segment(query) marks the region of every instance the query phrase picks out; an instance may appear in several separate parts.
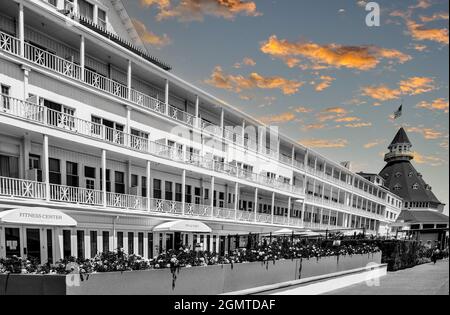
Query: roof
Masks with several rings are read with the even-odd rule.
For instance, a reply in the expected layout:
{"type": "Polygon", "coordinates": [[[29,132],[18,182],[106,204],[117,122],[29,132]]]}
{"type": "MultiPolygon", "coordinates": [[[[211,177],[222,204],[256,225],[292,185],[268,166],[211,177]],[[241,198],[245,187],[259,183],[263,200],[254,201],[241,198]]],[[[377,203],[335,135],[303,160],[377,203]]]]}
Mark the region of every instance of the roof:
{"type": "Polygon", "coordinates": [[[427,210],[421,211],[403,210],[398,217],[397,222],[404,221],[402,222],[409,223],[443,223],[449,224],[449,217],[441,213],[433,211],[427,210]]]}
{"type": "Polygon", "coordinates": [[[384,178],[386,187],[395,194],[404,199],[405,202],[427,202],[437,204],[441,204],[441,203],[434,194],[428,184],[424,180],[419,172],[414,167],[410,161],[400,160],[402,161],[393,161],[388,163],[380,173],[380,176],[384,178]]]}
{"type": "Polygon", "coordinates": [[[391,146],[395,145],[396,144],[402,144],[406,143],[412,145],[403,127],[397,132],[397,133],[390,145],[391,146]]]}

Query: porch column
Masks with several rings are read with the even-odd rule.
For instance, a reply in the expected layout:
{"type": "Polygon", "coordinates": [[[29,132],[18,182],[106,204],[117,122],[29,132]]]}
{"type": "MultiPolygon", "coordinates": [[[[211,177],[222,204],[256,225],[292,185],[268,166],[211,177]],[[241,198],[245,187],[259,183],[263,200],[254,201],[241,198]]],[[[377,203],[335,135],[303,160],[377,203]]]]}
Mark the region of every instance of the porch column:
{"type": "Polygon", "coordinates": [[[56,262],[64,258],[63,245],[63,238],[62,229],[60,228],[55,228],[55,238],[54,236],[55,244],[55,253],[54,262],[56,262]]]}
{"type": "Polygon", "coordinates": [[[26,100],[28,99],[28,91],[29,79],[29,75],[31,71],[31,69],[27,67],[22,65],[22,67],[21,67],[23,71],[24,76],[23,85],[23,99],[26,100]]]}
{"type": "Polygon", "coordinates": [[[302,211],[301,217],[302,227],[304,227],[305,217],[305,200],[302,204],[302,208],[301,213],[302,211]]]}
{"type": "Polygon", "coordinates": [[[258,200],[258,192],[259,192],[258,188],[255,188],[255,198],[254,200],[255,208],[254,212],[255,216],[254,220],[255,222],[257,221],[258,207],[259,207],[258,200]]]}
{"type": "MultiPolygon", "coordinates": [[[[131,145],[131,138],[128,138],[131,134],[131,114],[132,108],[130,106],[126,106],[126,132],[128,136],[127,136],[129,142],[128,145],[131,145]]],[[[127,142],[127,140],[124,141],[127,142]]]]}
{"type": "Polygon", "coordinates": [[[225,113],[223,108],[221,108],[220,122],[221,136],[222,137],[224,136],[224,132],[225,126],[224,117],[225,113]]]}
{"type": "Polygon", "coordinates": [[[214,214],[214,196],[215,182],[215,178],[213,175],[211,178],[211,198],[210,203],[212,215],[214,214]]]}
{"type": "Polygon", "coordinates": [[[76,17],[78,14],[78,0],[73,0],[73,12],[76,17]]]}
{"type": "Polygon", "coordinates": [[[271,209],[271,222],[273,225],[274,221],[274,215],[275,211],[274,213],[275,201],[275,192],[272,192],[272,196],[271,209]]]}
{"type": "Polygon", "coordinates": [[[81,76],[80,78],[83,82],[85,79],[85,39],[84,35],[81,35],[80,40],[80,60],[81,76]]]}
{"type": "Polygon", "coordinates": [[[288,220],[288,224],[289,226],[291,216],[292,200],[292,199],[290,196],[288,199],[288,214],[287,216],[288,220]]]}
{"type": "Polygon", "coordinates": [[[182,205],[182,215],[185,215],[185,211],[186,193],[186,171],[184,168],[182,171],[182,201],[181,199],[182,205]]]}
{"type": "Polygon", "coordinates": [[[195,114],[196,122],[195,126],[198,128],[202,127],[201,126],[200,121],[199,104],[200,102],[199,97],[200,96],[196,95],[195,106],[195,114]]]}
{"type": "Polygon", "coordinates": [[[168,115],[169,113],[169,81],[167,78],[165,81],[165,114],[168,115]]]}
{"type": "Polygon", "coordinates": [[[150,213],[151,209],[151,169],[151,161],[147,161],[146,172],[146,194],[148,202],[147,203],[147,209],[150,213]]]}
{"type": "Polygon", "coordinates": [[[43,160],[44,158],[43,165],[43,180],[45,184],[46,191],[46,200],[49,201],[50,199],[50,189],[49,168],[49,142],[48,135],[44,135],[43,138],[43,160]]]}
{"type": "Polygon", "coordinates": [[[237,217],[239,201],[239,185],[236,181],[235,186],[235,196],[234,203],[235,217],[235,221],[237,221],[237,217]]]}
{"type": "Polygon", "coordinates": [[[131,95],[132,77],[132,64],[131,60],[128,60],[127,80],[128,95],[128,99],[131,100],[131,95]]]}
{"type": "Polygon", "coordinates": [[[20,2],[19,5],[18,24],[18,35],[20,42],[20,54],[23,58],[25,55],[25,35],[24,16],[24,6],[22,2],[20,2]]]}
{"type": "Polygon", "coordinates": [[[242,127],[242,136],[241,140],[242,142],[242,146],[246,145],[245,144],[245,131],[246,125],[245,120],[243,120],[242,127]]]}
{"type": "Polygon", "coordinates": [[[107,200],[106,177],[107,172],[106,167],[106,150],[103,149],[102,152],[101,160],[102,170],[102,188],[103,202],[103,206],[106,207],[107,205],[107,200]]]}
{"type": "Polygon", "coordinates": [[[291,160],[292,158],[291,164],[292,162],[292,167],[296,166],[295,165],[295,145],[293,145],[292,147],[291,160]]]}

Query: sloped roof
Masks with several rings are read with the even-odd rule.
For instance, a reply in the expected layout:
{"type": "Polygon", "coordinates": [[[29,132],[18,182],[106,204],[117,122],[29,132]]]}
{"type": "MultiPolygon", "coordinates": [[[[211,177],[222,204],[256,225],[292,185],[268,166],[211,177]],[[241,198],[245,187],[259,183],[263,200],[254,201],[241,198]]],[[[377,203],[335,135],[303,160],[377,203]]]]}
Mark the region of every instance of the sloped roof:
{"type": "Polygon", "coordinates": [[[441,213],[433,211],[426,210],[422,211],[403,210],[398,217],[397,222],[416,223],[436,223],[449,224],[449,217],[441,213]]]}
{"type": "Polygon", "coordinates": [[[380,176],[384,177],[386,187],[395,194],[404,199],[405,202],[428,202],[437,204],[441,204],[422,177],[413,166],[411,162],[402,160],[403,161],[393,161],[388,163],[380,173],[380,176]]]}
{"type": "Polygon", "coordinates": [[[396,144],[405,144],[403,143],[411,144],[411,143],[406,133],[406,132],[403,127],[397,132],[397,133],[392,142],[390,146],[392,146],[396,144]]]}

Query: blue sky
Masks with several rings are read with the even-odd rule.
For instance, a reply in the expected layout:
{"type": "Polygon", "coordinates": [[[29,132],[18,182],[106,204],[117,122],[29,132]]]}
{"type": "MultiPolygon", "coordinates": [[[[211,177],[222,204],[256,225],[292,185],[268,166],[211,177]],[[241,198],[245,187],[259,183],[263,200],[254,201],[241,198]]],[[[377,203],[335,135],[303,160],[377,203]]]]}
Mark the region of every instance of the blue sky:
{"type": "Polygon", "coordinates": [[[381,27],[368,27],[365,22],[367,13],[364,1],[294,0],[185,0],[180,4],[180,0],[130,0],[124,2],[150,52],[172,65],[174,73],[269,124],[278,125],[284,133],[338,161],[351,160],[355,171],[379,172],[384,165],[382,156],[401,124],[406,128],[416,153],[415,165],[424,176],[442,202],[449,204],[448,173],[448,84],[449,80],[448,21],[449,4],[447,0],[378,1],[381,11],[381,27]],[[405,108],[403,117],[395,121],[390,117],[402,102],[405,108]]]}

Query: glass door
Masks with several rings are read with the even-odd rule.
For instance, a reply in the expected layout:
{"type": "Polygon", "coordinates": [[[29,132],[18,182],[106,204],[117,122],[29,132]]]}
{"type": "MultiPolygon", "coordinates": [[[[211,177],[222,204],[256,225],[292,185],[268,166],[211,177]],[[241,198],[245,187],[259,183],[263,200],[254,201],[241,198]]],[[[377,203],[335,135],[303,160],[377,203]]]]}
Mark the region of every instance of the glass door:
{"type": "Polygon", "coordinates": [[[6,258],[10,258],[14,256],[20,257],[21,255],[21,251],[20,232],[20,228],[7,228],[9,227],[5,228],[5,240],[6,258]]]}
{"type": "Polygon", "coordinates": [[[26,228],[25,237],[26,235],[26,248],[24,252],[28,259],[36,260],[39,264],[41,261],[41,250],[40,233],[40,229],[26,228]]]}

